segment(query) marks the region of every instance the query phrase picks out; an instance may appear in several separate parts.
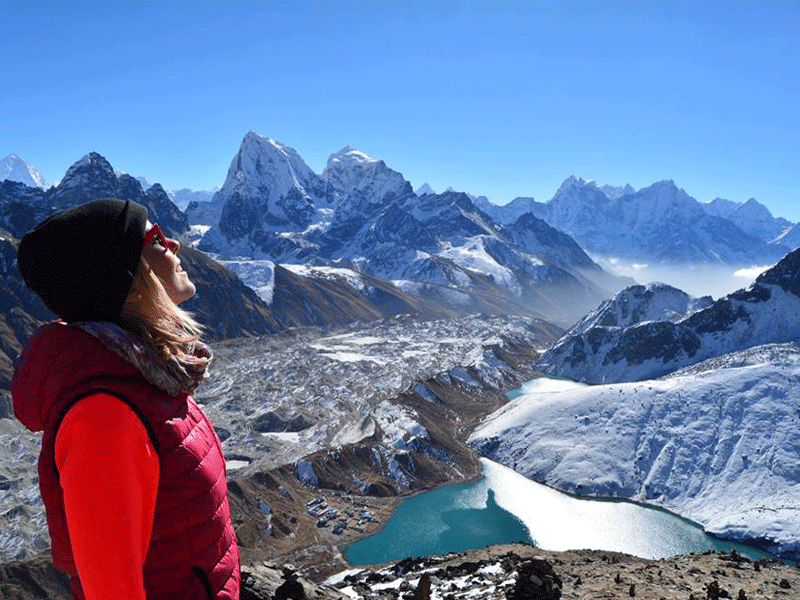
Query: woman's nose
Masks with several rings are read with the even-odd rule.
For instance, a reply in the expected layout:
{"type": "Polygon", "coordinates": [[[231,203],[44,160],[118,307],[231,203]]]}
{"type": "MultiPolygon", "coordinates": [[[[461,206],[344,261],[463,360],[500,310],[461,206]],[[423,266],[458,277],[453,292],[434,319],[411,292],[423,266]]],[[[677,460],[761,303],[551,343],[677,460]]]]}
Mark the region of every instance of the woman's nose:
{"type": "Polygon", "coordinates": [[[171,251],[175,254],[178,252],[181,246],[177,239],[169,238],[167,239],[168,249],[171,251]]]}

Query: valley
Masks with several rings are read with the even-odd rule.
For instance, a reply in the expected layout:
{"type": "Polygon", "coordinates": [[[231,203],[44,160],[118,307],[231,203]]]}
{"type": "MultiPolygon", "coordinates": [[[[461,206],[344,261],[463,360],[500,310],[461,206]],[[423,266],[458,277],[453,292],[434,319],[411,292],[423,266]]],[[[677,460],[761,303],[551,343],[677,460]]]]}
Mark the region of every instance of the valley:
{"type": "MultiPolygon", "coordinates": [[[[17,240],[28,228],[54,211],[95,197],[114,196],[142,203],[168,234],[183,239],[182,260],[199,293],[185,305],[206,327],[215,355],[210,377],[194,397],[217,427],[227,459],[230,504],[253,599],[257,585],[277,587],[280,567],[291,563],[307,581],[318,583],[348,567],[342,549],[381,528],[403,498],[448,483],[476,479],[480,456],[490,457],[535,480],[572,493],[635,500],[664,507],[695,520],[717,536],[754,543],[788,558],[797,557],[797,499],[800,485],[797,395],[800,325],[800,250],[791,251],[793,223],[773,216],[757,201],[699,203],[670,180],[637,190],[569,177],[547,204],[520,197],[503,208],[464,192],[415,190],[401,173],[349,146],[332,155],[321,175],[313,172],[295,149],[251,131],[244,137],[223,185],[214,193],[170,192],[118,171],[94,151],[70,166],[60,184],[49,188],[6,180],[0,186],[0,417],[0,557],[13,581],[56,581],[41,555],[50,546],[35,472],[40,440],[14,420],[7,390],[14,361],[28,335],[52,316],[23,285],[14,265],[17,240]],[[603,268],[585,252],[683,268],[694,264],[734,269],[770,264],[751,287],[718,297],[694,297],[665,284],[638,285],[603,268]],[[525,392],[510,402],[504,393],[544,373],[589,385],[525,392]]],[[[649,573],[656,563],[603,553],[555,553],[515,547],[395,565],[392,576],[377,568],[325,587],[320,598],[393,598],[419,584],[420,571],[430,567],[440,580],[481,571],[464,592],[499,598],[519,563],[537,555],[566,570],[577,597],[615,597],[629,588],[581,585],[624,562],[637,572],[635,585],[671,598],[669,586],[696,592],[722,578],[720,560],[749,571],[751,593],[780,583],[756,581],[759,571],[735,557],[679,557],[658,567],[696,575],[691,584],[649,573]]],[[[455,583],[446,589],[456,599],[461,591],[455,583]]]]}
{"type": "MultiPolygon", "coordinates": [[[[479,471],[476,458],[463,441],[478,420],[506,402],[504,392],[533,377],[533,360],[562,333],[558,328],[533,318],[476,316],[427,322],[404,316],[345,328],[304,328],[270,336],[239,339],[213,344],[215,355],[210,380],[197,390],[196,398],[217,427],[227,459],[230,498],[244,557],[287,560],[324,575],[343,564],[339,547],[380,527],[400,497],[447,482],[475,478],[479,471]],[[318,497],[324,500],[316,509],[309,508],[318,497]],[[321,518],[327,518],[326,526],[317,526],[321,518]]],[[[23,558],[48,547],[49,542],[35,476],[40,437],[25,431],[16,420],[0,418],[0,548],[4,559],[23,558]]]]}

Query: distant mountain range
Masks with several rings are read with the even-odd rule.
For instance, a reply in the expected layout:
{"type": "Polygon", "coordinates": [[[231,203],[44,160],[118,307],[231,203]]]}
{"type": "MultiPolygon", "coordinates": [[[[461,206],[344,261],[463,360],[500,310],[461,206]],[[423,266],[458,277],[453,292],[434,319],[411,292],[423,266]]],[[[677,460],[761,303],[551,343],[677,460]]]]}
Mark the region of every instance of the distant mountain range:
{"type": "Polygon", "coordinates": [[[401,173],[349,146],[332,155],[321,175],[314,173],[295,149],[249,131],[231,163],[226,182],[210,202],[190,204],[187,214],[210,227],[197,247],[221,257],[241,257],[351,269],[357,273],[393,283],[398,288],[420,298],[464,312],[503,312],[534,314],[566,323],[579,317],[589,307],[625,283],[597,266],[574,241],[532,215],[506,226],[481,211],[467,194],[454,192],[418,196],[401,173]]]}
{"type": "Polygon", "coordinates": [[[570,176],[547,204],[521,197],[504,206],[495,206],[485,198],[449,190],[438,194],[426,183],[415,192],[403,175],[357,149],[346,147],[331,156],[322,174],[314,173],[295,149],[251,131],[244,137],[221,188],[214,193],[185,191],[167,193],[160,185],[115,172],[99,154],[91,153],[72,166],[59,184],[46,190],[6,181],[0,194],[0,227],[18,236],[51,210],[100,196],[127,197],[142,202],[177,235],[188,234],[190,224],[198,248],[222,259],[268,260],[278,264],[301,264],[351,270],[350,284],[361,276],[391,283],[406,303],[409,298],[457,312],[526,313],[569,324],[631,281],[608,274],[585,251],[599,258],[612,257],[650,264],[712,264],[742,267],[776,262],[800,235],[786,219],[775,218],[755,199],[739,204],[719,199],[702,205],[671,181],[662,181],[637,191],[630,186],[603,186],[570,176]],[[174,201],[187,207],[183,214],[174,201]]]}
{"type": "MultiPolygon", "coordinates": [[[[798,475],[796,389],[800,376],[800,250],[788,251],[798,226],[774,217],[753,199],[740,205],[719,199],[702,205],[669,180],[643,188],[601,186],[570,176],[547,204],[523,197],[501,208],[482,198],[450,190],[437,194],[427,185],[415,191],[401,173],[349,146],[332,155],[321,175],[313,172],[295,149],[249,131],[232,161],[225,182],[213,196],[190,198],[184,213],[161,186],[118,173],[94,151],[72,165],[60,183],[47,189],[5,179],[0,187],[0,388],[7,388],[13,361],[27,335],[50,314],[24,286],[14,266],[17,239],[44,216],[92,198],[112,196],[140,201],[167,232],[199,243],[183,250],[184,264],[199,293],[187,304],[215,339],[255,335],[301,325],[340,325],[400,314],[434,318],[474,312],[545,315],[550,321],[578,322],[533,365],[542,372],[600,386],[592,388],[556,380],[542,395],[509,403],[483,421],[470,440],[475,449],[535,479],[575,493],[615,496],[656,503],[697,521],[718,535],[760,543],[770,549],[797,557],[796,503],[798,475]],[[602,270],[584,249],[594,254],[669,264],[705,263],[731,266],[776,263],[750,286],[719,299],[693,297],[664,284],[633,285],[602,270]]],[[[413,402],[439,415],[443,386],[438,375],[404,392],[413,402]]],[[[461,368],[447,377],[449,391],[473,379],[461,368]]],[[[494,374],[500,354],[484,355],[478,362],[494,374]]],[[[365,473],[373,473],[372,454],[364,454],[365,473]]],[[[320,466],[331,465],[327,451],[315,459],[320,466]]],[[[273,373],[261,372],[273,386],[273,373]]]]}
{"type": "Polygon", "coordinates": [[[596,183],[571,176],[567,179],[548,203],[538,203],[529,198],[518,198],[505,207],[486,207],[503,222],[516,218],[521,210],[529,211],[552,226],[572,236],[586,251],[595,256],[621,258],[642,263],[679,265],[700,264],[735,266],[773,263],[792,248],[777,239],[793,225],[784,219],[774,218],[764,206],[752,199],[741,205],[719,199],[707,204],[700,203],[671,181],[661,181],[635,192],[630,186],[623,188],[598,187],[596,183]]]}
{"type": "MultiPolygon", "coordinates": [[[[446,308],[409,295],[394,287],[371,281],[360,290],[336,278],[299,275],[284,269],[275,269],[273,302],[269,306],[231,271],[201,252],[186,246],[181,252],[184,267],[198,287],[197,294],[186,305],[207,328],[208,336],[217,339],[276,332],[291,326],[345,324],[360,320],[370,321],[398,313],[441,317],[455,314],[446,308]]],[[[59,184],[46,190],[10,180],[0,182],[0,270],[3,274],[0,297],[0,389],[8,387],[13,362],[28,335],[39,325],[53,316],[25,286],[15,267],[16,247],[19,238],[37,223],[55,212],[91,199],[110,197],[133,200],[147,206],[151,221],[158,222],[168,235],[181,237],[189,231],[189,222],[158,183],[144,190],[138,179],[125,174],[117,175],[108,161],[92,151],[71,166],[59,184]]]]}
{"type": "MultiPolygon", "coordinates": [[[[704,204],[697,201],[671,181],[662,181],[637,191],[630,185],[619,186],[603,185],[572,176],[567,178],[549,202],[539,202],[529,197],[520,197],[503,206],[494,205],[484,196],[467,195],[478,209],[500,224],[510,225],[524,214],[530,213],[570,236],[585,250],[600,258],[615,257],[648,264],[699,264],[741,266],[772,263],[800,244],[800,226],[780,217],[774,217],[767,208],[752,198],[740,203],[718,198],[704,204]]],[[[397,185],[396,191],[417,196],[437,195],[427,182],[414,191],[401,174],[349,146],[331,157],[331,162],[321,175],[314,174],[294,149],[250,131],[246,136],[232,164],[223,187],[210,191],[172,190],[166,193],[181,210],[186,210],[190,223],[211,226],[220,225],[223,207],[235,192],[241,198],[257,198],[265,192],[272,197],[267,201],[271,222],[264,231],[295,231],[304,224],[297,209],[320,220],[319,201],[330,202],[355,191],[344,189],[372,178],[373,185],[397,185]],[[288,196],[307,199],[295,206],[288,196]],[[375,170],[378,163],[382,165],[380,174],[375,170]]],[[[47,185],[36,170],[16,155],[9,155],[0,165],[0,177],[45,189],[47,185]]],[[[337,221],[352,226],[352,215],[372,205],[379,208],[386,191],[374,187],[359,190],[360,202],[334,202],[337,221]]],[[[229,241],[242,236],[233,230],[231,215],[227,216],[221,230],[229,241]]],[[[251,220],[241,226],[257,230],[261,226],[251,220]]],[[[211,235],[205,246],[221,245],[211,235]]],[[[143,189],[148,190],[151,184],[140,176],[143,189]]]]}

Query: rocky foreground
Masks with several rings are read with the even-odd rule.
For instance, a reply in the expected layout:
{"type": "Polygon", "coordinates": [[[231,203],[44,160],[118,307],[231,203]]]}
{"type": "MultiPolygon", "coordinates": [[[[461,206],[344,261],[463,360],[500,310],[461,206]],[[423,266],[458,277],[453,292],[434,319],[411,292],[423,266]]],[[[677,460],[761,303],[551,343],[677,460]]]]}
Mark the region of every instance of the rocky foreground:
{"type": "MultiPolygon", "coordinates": [[[[459,600],[464,599],[501,600],[579,600],[637,598],[672,600],[713,600],[728,598],[739,600],[800,598],[800,569],[774,560],[752,561],[736,554],[707,553],[660,560],[648,560],[611,552],[582,550],[549,553],[525,544],[510,544],[445,556],[403,560],[393,564],[354,569],[329,577],[325,583],[314,583],[290,567],[267,563],[243,566],[242,600],[396,600],[459,600]]],[[[71,598],[67,579],[53,568],[46,553],[30,559],[0,565],[0,597],[9,600],[30,600],[44,598],[67,600],[71,598]]]]}

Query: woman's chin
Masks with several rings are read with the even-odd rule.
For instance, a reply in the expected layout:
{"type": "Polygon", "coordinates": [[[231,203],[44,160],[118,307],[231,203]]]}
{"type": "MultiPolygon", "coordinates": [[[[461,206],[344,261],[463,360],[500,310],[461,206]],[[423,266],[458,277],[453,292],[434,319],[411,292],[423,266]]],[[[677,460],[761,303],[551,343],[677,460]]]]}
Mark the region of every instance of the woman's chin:
{"type": "Polygon", "coordinates": [[[192,282],[188,281],[188,282],[171,292],[167,291],[171,298],[177,305],[192,298],[196,293],[196,287],[192,282]]]}

